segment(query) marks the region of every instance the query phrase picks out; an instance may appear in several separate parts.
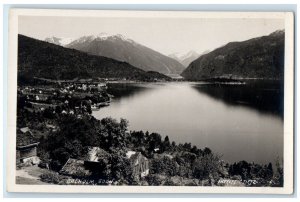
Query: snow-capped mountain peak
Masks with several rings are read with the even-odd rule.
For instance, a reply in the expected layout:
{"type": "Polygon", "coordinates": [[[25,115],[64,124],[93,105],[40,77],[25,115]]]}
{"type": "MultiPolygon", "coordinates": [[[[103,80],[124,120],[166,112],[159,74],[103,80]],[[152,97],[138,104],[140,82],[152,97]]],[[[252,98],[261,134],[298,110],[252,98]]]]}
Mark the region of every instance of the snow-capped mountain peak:
{"type": "Polygon", "coordinates": [[[52,43],[57,45],[64,46],[72,42],[73,40],[74,42],[74,38],[68,37],[64,38],[62,37],[58,37],[52,36],[54,37],[49,37],[44,40],[47,42],[52,43]]]}
{"type": "Polygon", "coordinates": [[[51,43],[62,46],[67,46],[71,45],[75,43],[89,43],[95,40],[99,41],[110,40],[119,40],[126,41],[131,43],[135,43],[134,41],[130,39],[123,35],[119,34],[111,34],[103,32],[100,33],[95,35],[90,35],[84,36],[77,38],[73,38],[69,37],[65,38],[61,37],[49,37],[45,39],[45,41],[51,43]]]}
{"type": "Polygon", "coordinates": [[[81,43],[90,42],[94,40],[98,41],[111,40],[115,40],[117,39],[130,42],[130,43],[134,43],[134,41],[128,38],[123,35],[119,34],[110,34],[103,32],[100,33],[95,35],[93,35],[85,36],[81,37],[76,40],[75,39],[72,43],[76,42],[77,43],[81,43]]]}
{"type": "Polygon", "coordinates": [[[169,57],[176,59],[178,61],[185,66],[188,66],[190,62],[191,62],[197,58],[199,57],[199,55],[196,51],[192,50],[186,53],[179,53],[177,52],[169,55],[169,57]]]}
{"type": "Polygon", "coordinates": [[[176,52],[172,54],[168,55],[171,57],[177,59],[181,61],[186,59],[190,57],[195,57],[199,55],[196,51],[190,50],[192,51],[190,51],[186,53],[182,53],[176,52]]]}
{"type": "Polygon", "coordinates": [[[197,52],[193,51],[189,51],[189,52],[184,55],[183,55],[182,59],[185,59],[191,57],[198,56],[199,54],[197,52]]]}
{"type": "Polygon", "coordinates": [[[66,45],[69,45],[75,43],[83,43],[90,42],[94,40],[95,40],[96,37],[92,35],[88,36],[84,36],[74,40],[68,44],[66,45]]]}
{"type": "Polygon", "coordinates": [[[94,36],[96,40],[114,40],[114,39],[116,40],[117,39],[125,41],[132,43],[134,42],[134,41],[121,34],[111,34],[105,33],[101,33],[99,34],[94,36]]]}
{"type": "MultiPolygon", "coordinates": [[[[80,37],[68,44],[64,45],[67,48],[75,49],[89,54],[101,56],[114,59],[120,61],[126,62],[145,71],[156,71],[165,74],[180,74],[185,67],[177,61],[149,48],[138,43],[130,39],[123,35],[119,34],[112,34],[101,32],[101,33],[92,35],[88,35],[80,37]]],[[[53,40],[52,43],[58,40],[53,40]]]]}

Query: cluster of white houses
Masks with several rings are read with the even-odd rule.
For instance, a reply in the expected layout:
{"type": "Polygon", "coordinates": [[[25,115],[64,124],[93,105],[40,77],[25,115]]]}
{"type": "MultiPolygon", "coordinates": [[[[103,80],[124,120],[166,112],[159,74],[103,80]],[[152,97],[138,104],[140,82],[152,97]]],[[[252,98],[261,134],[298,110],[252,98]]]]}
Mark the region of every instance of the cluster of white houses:
{"type": "Polygon", "coordinates": [[[79,82],[63,83],[63,85],[49,86],[33,86],[18,87],[18,96],[25,98],[25,108],[29,111],[36,112],[43,111],[48,108],[56,109],[56,107],[65,108],[64,113],[76,114],[76,112],[80,113],[84,113],[88,110],[81,104],[77,104],[75,108],[69,110],[69,100],[80,99],[88,101],[91,106],[91,110],[95,111],[102,107],[109,105],[110,97],[102,95],[107,87],[106,83],[100,83],[90,82],[92,83],[81,82],[77,81],[79,82]],[[90,100],[91,96],[92,97],[97,100],[90,100]]]}

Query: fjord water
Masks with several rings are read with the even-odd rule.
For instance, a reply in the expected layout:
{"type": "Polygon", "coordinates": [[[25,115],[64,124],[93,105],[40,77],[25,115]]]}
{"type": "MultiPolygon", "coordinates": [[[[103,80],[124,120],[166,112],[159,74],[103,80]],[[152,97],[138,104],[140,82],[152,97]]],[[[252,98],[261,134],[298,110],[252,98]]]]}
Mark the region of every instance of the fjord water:
{"type": "Polygon", "coordinates": [[[129,121],[129,130],[140,130],[159,133],[164,138],[167,134],[170,140],[179,143],[189,142],[200,148],[208,147],[213,151],[222,155],[224,160],[231,162],[243,160],[250,162],[263,163],[274,162],[277,157],[282,158],[283,152],[283,102],[282,91],[278,85],[269,84],[223,85],[203,83],[181,82],[177,83],[154,83],[132,84],[109,84],[109,92],[115,96],[109,106],[93,112],[94,116],[99,119],[106,117],[111,117],[116,119],[125,118],[129,121]]]}

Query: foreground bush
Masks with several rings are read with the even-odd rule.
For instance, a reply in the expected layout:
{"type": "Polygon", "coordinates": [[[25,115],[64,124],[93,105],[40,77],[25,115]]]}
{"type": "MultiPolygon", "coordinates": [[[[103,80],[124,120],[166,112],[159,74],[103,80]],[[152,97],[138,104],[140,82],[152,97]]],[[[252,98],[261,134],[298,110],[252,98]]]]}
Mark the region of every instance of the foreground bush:
{"type": "Polygon", "coordinates": [[[65,177],[64,177],[55,172],[51,171],[48,171],[40,175],[41,181],[54,184],[58,184],[65,179],[67,178],[65,177]]]}

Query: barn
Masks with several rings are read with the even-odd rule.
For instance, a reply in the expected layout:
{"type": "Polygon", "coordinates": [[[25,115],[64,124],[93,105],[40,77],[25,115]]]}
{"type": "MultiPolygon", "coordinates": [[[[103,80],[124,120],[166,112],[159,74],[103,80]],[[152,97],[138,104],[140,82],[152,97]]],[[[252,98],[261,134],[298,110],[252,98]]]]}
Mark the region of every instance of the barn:
{"type": "Polygon", "coordinates": [[[17,130],[17,134],[16,151],[16,162],[18,165],[21,164],[25,163],[28,164],[37,164],[39,163],[39,159],[37,155],[37,148],[39,144],[39,143],[34,137],[32,133],[28,127],[24,127],[17,130]]]}

